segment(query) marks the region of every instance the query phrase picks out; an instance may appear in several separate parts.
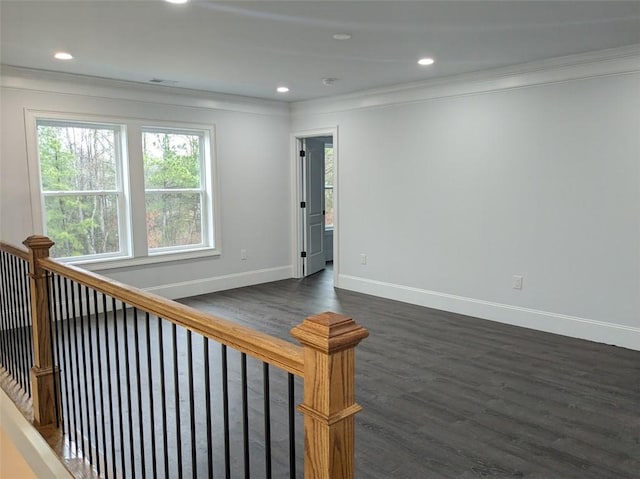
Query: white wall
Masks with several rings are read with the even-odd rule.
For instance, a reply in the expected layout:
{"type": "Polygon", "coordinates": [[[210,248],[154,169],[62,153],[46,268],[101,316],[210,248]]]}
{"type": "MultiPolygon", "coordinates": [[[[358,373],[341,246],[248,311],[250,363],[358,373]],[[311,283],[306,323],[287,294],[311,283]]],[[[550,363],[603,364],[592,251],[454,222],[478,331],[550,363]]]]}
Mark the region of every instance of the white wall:
{"type": "Polygon", "coordinates": [[[108,271],[108,276],[173,297],[178,297],[291,276],[292,212],[290,193],[294,152],[289,151],[289,132],[339,127],[338,176],[338,286],[422,305],[573,336],[640,349],[640,58],[637,47],[609,57],[576,57],[573,63],[563,60],[457,78],[293,105],[291,118],[286,104],[160,88],[150,89],[120,82],[98,82],[61,75],[31,75],[19,70],[3,69],[1,97],[0,238],[18,243],[32,231],[23,116],[25,108],[216,124],[222,209],[222,256],[108,271]],[[513,274],[524,276],[524,290],[510,288],[513,274]],[[242,248],[248,249],[249,260],[239,261],[242,248]],[[360,265],[360,253],[368,254],[367,265],[360,265]]]}
{"type": "Polygon", "coordinates": [[[293,131],[337,126],[339,130],[339,287],[495,320],[640,349],[640,73],[640,61],[626,58],[619,70],[601,63],[549,71],[547,83],[539,73],[519,75],[516,82],[501,77],[492,87],[478,81],[424,86],[413,91],[379,92],[293,105],[293,131]],[[524,289],[512,290],[512,275],[524,276],[524,289]],[[367,265],[360,265],[360,253],[367,253],[367,265]],[[520,88],[503,88],[518,83],[520,88]]]}
{"type": "Polygon", "coordinates": [[[251,100],[239,97],[191,92],[63,75],[44,74],[3,67],[1,97],[2,119],[0,180],[0,238],[17,244],[33,232],[26,147],[24,109],[209,124],[215,125],[219,182],[222,243],[221,256],[101,271],[109,277],[172,297],[178,297],[291,276],[290,255],[289,176],[289,110],[285,103],[251,100]],[[248,260],[240,261],[240,249],[247,249],[248,260]]]}

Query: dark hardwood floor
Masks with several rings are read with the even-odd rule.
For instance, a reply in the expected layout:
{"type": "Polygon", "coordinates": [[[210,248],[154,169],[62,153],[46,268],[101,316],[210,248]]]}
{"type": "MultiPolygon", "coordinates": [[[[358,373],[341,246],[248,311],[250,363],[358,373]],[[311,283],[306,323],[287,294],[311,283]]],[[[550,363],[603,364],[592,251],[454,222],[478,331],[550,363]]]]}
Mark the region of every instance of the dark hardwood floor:
{"type": "Polygon", "coordinates": [[[185,299],[186,304],[291,341],[288,330],[310,315],[329,310],[349,315],[369,329],[371,335],[357,348],[357,400],[365,409],[357,416],[356,469],[358,478],[552,478],[567,479],[640,478],[640,352],[530,330],[345,291],[333,289],[331,270],[302,280],[287,280],[185,299]]]}

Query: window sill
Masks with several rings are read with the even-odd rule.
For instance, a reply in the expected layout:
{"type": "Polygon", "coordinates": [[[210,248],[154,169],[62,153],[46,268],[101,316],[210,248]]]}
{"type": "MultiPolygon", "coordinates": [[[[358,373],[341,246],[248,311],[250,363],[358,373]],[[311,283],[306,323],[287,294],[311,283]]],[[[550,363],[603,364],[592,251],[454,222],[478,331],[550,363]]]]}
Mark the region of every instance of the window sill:
{"type": "Polygon", "coordinates": [[[124,257],[99,259],[95,260],[73,261],[69,261],[69,263],[86,269],[90,271],[98,271],[123,268],[144,265],[163,263],[185,260],[219,256],[221,254],[220,250],[213,248],[202,248],[195,250],[180,251],[157,253],[143,257],[124,257]]]}

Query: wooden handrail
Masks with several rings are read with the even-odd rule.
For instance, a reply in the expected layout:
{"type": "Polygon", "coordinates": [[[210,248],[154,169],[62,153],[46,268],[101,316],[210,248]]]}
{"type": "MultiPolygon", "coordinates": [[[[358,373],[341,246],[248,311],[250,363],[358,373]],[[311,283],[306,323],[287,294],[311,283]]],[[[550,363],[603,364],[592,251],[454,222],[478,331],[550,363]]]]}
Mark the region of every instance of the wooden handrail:
{"type": "Polygon", "coordinates": [[[39,261],[41,268],[72,280],[106,294],[129,305],[150,313],[240,351],[260,360],[278,367],[298,376],[304,377],[304,356],[302,347],[292,343],[212,315],[204,313],[188,306],[119,282],[71,265],[63,264],[50,258],[46,258],[39,261]]]}
{"type": "Polygon", "coordinates": [[[59,424],[60,396],[60,366],[53,363],[51,324],[47,273],[53,273],[113,298],[129,307],[133,307],[167,320],[302,378],[304,383],[303,402],[298,408],[304,417],[305,441],[305,479],[354,479],[355,414],[362,409],[355,401],[355,349],[358,343],[369,335],[368,331],[349,317],[329,312],[309,317],[291,330],[291,335],[300,342],[301,346],[200,311],[190,307],[77,267],[59,262],[48,257],[49,250],[54,243],[47,237],[34,235],[25,240],[28,252],[0,241],[0,249],[28,261],[30,281],[34,352],[34,366],[31,371],[33,390],[34,423],[46,427],[59,424]]]}
{"type": "Polygon", "coordinates": [[[28,261],[29,257],[29,252],[21,248],[16,247],[10,244],[0,241],[0,250],[5,251],[26,261],[28,261]]]}

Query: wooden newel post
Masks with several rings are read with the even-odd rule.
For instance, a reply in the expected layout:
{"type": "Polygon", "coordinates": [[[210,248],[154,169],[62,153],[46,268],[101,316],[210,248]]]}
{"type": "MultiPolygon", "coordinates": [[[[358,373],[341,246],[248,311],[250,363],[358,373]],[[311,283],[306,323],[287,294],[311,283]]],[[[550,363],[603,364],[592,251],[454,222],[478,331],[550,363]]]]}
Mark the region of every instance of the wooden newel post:
{"type": "Polygon", "coordinates": [[[32,330],[34,354],[34,364],[31,370],[34,422],[37,427],[56,426],[56,413],[58,396],[55,385],[59,385],[59,370],[52,362],[51,337],[51,325],[49,315],[49,308],[48,289],[46,272],[39,266],[39,259],[49,257],[49,250],[55,243],[45,236],[34,235],[27,238],[23,243],[29,249],[29,271],[30,281],[32,330]]]}
{"type": "Polygon", "coordinates": [[[327,312],[306,319],[303,323],[291,330],[292,336],[298,340],[304,348],[304,402],[298,408],[304,416],[305,442],[305,479],[352,479],[354,475],[354,456],[355,414],[362,409],[355,402],[355,346],[369,334],[367,330],[348,317],[333,313],[327,312]]]}

